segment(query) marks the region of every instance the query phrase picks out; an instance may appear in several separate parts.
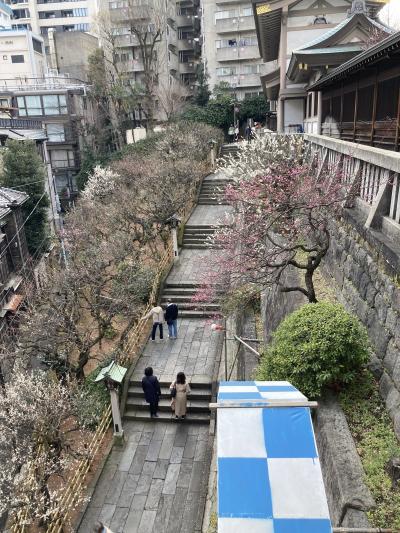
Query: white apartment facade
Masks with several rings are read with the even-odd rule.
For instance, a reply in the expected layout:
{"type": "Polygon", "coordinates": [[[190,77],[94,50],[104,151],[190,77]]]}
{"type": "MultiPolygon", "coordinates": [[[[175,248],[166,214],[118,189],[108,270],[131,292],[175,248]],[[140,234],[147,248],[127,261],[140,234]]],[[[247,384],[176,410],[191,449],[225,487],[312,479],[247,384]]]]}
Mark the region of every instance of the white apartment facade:
{"type": "Polygon", "coordinates": [[[8,80],[31,78],[43,78],[47,71],[47,64],[44,49],[44,40],[38,35],[34,35],[30,30],[20,30],[6,29],[0,31],[0,87],[6,86],[8,80]]]}
{"type": "Polygon", "coordinates": [[[14,18],[11,25],[15,29],[28,29],[36,33],[46,37],[50,28],[58,32],[69,31],[76,31],[91,32],[93,28],[94,19],[98,11],[97,0],[31,0],[7,0],[13,10],[14,18]]]}
{"type": "Polygon", "coordinates": [[[209,84],[211,89],[221,82],[228,83],[237,99],[241,100],[246,96],[261,94],[262,90],[260,76],[263,72],[263,62],[260,57],[252,5],[245,0],[202,0],[203,59],[209,75],[209,84]]]}

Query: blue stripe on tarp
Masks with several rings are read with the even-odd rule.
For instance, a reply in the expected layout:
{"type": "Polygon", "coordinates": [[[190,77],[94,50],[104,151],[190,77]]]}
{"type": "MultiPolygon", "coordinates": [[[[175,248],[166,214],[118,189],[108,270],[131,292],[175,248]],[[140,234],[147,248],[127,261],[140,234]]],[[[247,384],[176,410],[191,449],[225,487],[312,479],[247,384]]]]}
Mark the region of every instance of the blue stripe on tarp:
{"type": "Polygon", "coordinates": [[[272,518],[272,507],[271,492],[269,480],[267,459],[257,458],[218,458],[218,513],[219,517],[255,518],[272,518]]]}
{"type": "Polygon", "coordinates": [[[274,519],[274,533],[331,533],[332,529],[331,524],[329,519],[274,519]]]}
{"type": "Polygon", "coordinates": [[[291,386],[284,386],[280,385],[276,386],[259,386],[261,385],[257,386],[257,387],[260,392],[294,392],[292,391],[298,392],[298,391],[295,387],[291,386]]]}
{"type": "Polygon", "coordinates": [[[260,399],[262,398],[260,393],[258,392],[220,392],[222,393],[218,393],[218,400],[222,400],[227,399],[231,400],[254,399],[260,399]]]}
{"type": "Polygon", "coordinates": [[[268,458],[314,458],[319,457],[317,453],[309,408],[295,407],[265,408],[262,413],[263,419],[265,444],[268,458]]]}

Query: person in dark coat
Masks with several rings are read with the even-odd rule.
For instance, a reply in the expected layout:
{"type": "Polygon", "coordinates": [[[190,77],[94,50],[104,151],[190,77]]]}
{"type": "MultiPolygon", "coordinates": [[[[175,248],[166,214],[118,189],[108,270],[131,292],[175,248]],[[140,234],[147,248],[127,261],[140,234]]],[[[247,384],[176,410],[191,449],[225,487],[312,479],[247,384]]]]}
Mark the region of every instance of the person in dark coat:
{"type": "Polygon", "coordinates": [[[150,411],[151,418],[158,417],[157,411],[158,409],[158,404],[161,393],[160,385],[157,377],[153,375],[153,371],[152,367],[147,367],[145,370],[145,375],[142,379],[142,386],[144,393],[146,402],[149,403],[150,411]]]}
{"type": "Polygon", "coordinates": [[[177,326],[178,310],[178,306],[174,303],[172,303],[171,299],[167,299],[167,305],[165,313],[165,319],[167,323],[169,334],[169,338],[176,339],[177,337],[177,326]]]}

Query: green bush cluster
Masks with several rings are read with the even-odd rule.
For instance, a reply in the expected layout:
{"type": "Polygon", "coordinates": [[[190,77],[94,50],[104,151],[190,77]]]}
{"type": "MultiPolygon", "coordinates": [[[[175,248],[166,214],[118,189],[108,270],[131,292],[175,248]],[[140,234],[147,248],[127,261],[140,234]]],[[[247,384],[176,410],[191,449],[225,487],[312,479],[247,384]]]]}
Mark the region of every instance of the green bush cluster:
{"type": "Polygon", "coordinates": [[[257,373],[257,380],[286,380],[290,382],[306,395],[312,398],[319,397],[326,387],[338,387],[351,382],[369,358],[369,343],[366,330],[360,323],[357,318],[346,312],[341,305],[324,302],[313,304],[307,304],[288,316],[280,325],[274,334],[272,342],[263,355],[257,373]]]}

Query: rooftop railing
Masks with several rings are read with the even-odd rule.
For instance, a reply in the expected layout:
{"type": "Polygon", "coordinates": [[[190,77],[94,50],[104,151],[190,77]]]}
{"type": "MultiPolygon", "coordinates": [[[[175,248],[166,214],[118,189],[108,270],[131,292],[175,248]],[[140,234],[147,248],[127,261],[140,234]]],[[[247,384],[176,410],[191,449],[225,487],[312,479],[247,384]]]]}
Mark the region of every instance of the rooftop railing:
{"type": "Polygon", "coordinates": [[[0,128],[15,129],[42,129],[42,123],[40,120],[32,119],[16,119],[0,118],[0,128]]]}
{"type": "Polygon", "coordinates": [[[26,77],[0,80],[0,92],[14,91],[43,91],[57,89],[81,89],[85,90],[88,88],[88,84],[81,80],[62,76],[49,76],[47,77],[36,77],[32,78],[26,77]]]}

